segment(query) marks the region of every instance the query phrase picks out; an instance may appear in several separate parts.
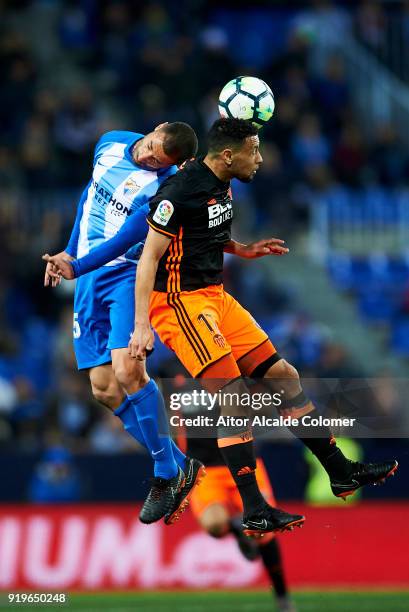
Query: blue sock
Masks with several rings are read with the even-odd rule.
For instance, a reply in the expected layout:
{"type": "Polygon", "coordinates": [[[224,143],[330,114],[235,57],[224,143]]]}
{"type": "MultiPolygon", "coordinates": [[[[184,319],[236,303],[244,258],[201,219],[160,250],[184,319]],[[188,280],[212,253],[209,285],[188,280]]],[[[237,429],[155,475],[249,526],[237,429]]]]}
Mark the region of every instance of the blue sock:
{"type": "Polygon", "coordinates": [[[147,448],[147,446],[139,424],[137,418],[137,416],[133,407],[127,397],[126,397],[122,403],[113,413],[116,416],[120,418],[123,423],[125,430],[136,440],[145,448],[147,448]]]}
{"type": "Polygon", "coordinates": [[[186,465],[186,456],[179,448],[172,439],[172,448],[174,457],[176,462],[179,466],[183,470],[185,471],[186,465]]]}
{"type": "MultiPolygon", "coordinates": [[[[147,445],[139,424],[136,412],[132,404],[127,397],[126,397],[121,405],[114,411],[114,415],[120,418],[124,425],[124,429],[145,448],[147,449],[147,445]]],[[[186,466],[185,462],[186,456],[178,447],[172,439],[171,444],[174,458],[177,464],[184,470],[186,466]]]]}
{"type": "Polygon", "coordinates": [[[167,479],[174,477],[177,472],[178,466],[174,458],[167,417],[162,396],[155,382],[151,379],[141,390],[132,395],[128,396],[128,400],[132,405],[136,413],[140,427],[148,449],[154,461],[154,475],[167,479]]]}

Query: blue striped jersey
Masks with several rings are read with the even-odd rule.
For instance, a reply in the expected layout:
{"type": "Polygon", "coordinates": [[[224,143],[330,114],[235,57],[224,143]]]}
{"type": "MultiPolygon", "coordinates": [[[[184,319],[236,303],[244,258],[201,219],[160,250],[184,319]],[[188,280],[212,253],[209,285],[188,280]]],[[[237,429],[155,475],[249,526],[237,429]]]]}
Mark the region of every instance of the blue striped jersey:
{"type": "MultiPolygon", "coordinates": [[[[155,171],[147,170],[138,167],[132,159],[132,148],[136,141],[143,138],[142,134],[126,131],[112,131],[103,135],[98,142],[95,149],[92,178],[83,196],[82,214],[79,221],[79,232],[76,253],[72,254],[78,258],[82,258],[96,248],[116,235],[129,216],[148,204],[149,200],[156,192],[160,184],[168,177],[176,172],[177,168],[173,166],[167,169],[155,171]]],[[[136,260],[141,249],[141,243],[135,245],[126,253],[118,256],[104,265],[113,266],[136,260]]]]}

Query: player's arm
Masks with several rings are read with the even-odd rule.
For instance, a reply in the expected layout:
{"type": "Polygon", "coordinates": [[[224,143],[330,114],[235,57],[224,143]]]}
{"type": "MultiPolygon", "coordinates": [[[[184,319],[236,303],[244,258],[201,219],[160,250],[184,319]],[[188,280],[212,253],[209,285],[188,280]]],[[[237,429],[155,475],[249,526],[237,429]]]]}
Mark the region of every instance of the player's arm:
{"type": "Polygon", "coordinates": [[[151,349],[153,345],[153,333],[150,327],[149,318],[149,304],[154,285],[159,262],[169,246],[170,242],[178,234],[180,223],[179,202],[183,201],[183,190],[175,174],[164,181],[154,197],[150,201],[150,212],[146,219],[150,226],[143,251],[138,264],[135,288],[135,327],[129,345],[129,352],[132,357],[141,360],[145,358],[147,349],[151,349]]]}
{"type": "Polygon", "coordinates": [[[58,286],[61,282],[62,277],[66,278],[65,274],[61,271],[64,270],[66,274],[71,274],[72,269],[69,262],[75,259],[65,251],[63,251],[53,256],[46,253],[42,257],[43,260],[47,262],[44,278],[44,286],[46,287],[50,285],[54,287],[58,286]]]}
{"type": "Polygon", "coordinates": [[[284,255],[288,253],[289,249],[283,245],[286,243],[283,240],[275,238],[268,238],[251,243],[247,245],[231,239],[224,247],[224,252],[248,259],[259,258],[268,255],[284,255]]]}
{"type": "Polygon", "coordinates": [[[53,256],[46,254],[42,256],[43,260],[47,262],[44,279],[44,286],[49,286],[51,282],[52,287],[55,287],[61,283],[61,272],[60,267],[62,266],[67,270],[70,268],[67,262],[72,261],[76,256],[80,229],[80,225],[82,217],[84,204],[86,200],[90,183],[88,183],[81,196],[77,206],[77,211],[75,220],[67,246],[65,250],[53,256]]]}
{"type": "Polygon", "coordinates": [[[180,223],[178,211],[181,195],[176,176],[166,180],[150,202],[150,211],[147,220],[150,227],[138,266],[135,288],[135,327],[129,345],[129,352],[132,357],[141,360],[145,358],[146,350],[152,349],[153,341],[153,335],[149,321],[149,308],[150,298],[153,290],[159,262],[169,246],[172,239],[177,235],[180,223]]]}
{"type": "Polygon", "coordinates": [[[76,278],[100,267],[126,253],[130,248],[139,243],[144,241],[148,230],[148,226],[146,220],[146,215],[149,209],[147,204],[137,210],[130,216],[125,221],[115,236],[98,246],[85,256],[71,263],[75,279],[76,278]]]}
{"type": "Polygon", "coordinates": [[[77,278],[87,273],[97,269],[109,262],[125,254],[132,247],[144,241],[148,230],[148,226],[146,220],[146,216],[149,211],[148,201],[156,193],[158,184],[163,182],[176,171],[176,167],[171,167],[160,177],[156,180],[153,180],[138,193],[137,200],[140,206],[136,211],[126,219],[117,233],[110,239],[104,242],[83,257],[75,260],[59,257],[57,262],[48,256],[43,258],[59,267],[58,271],[65,279],[70,280],[77,278]]]}
{"type": "Polygon", "coordinates": [[[150,350],[153,346],[153,333],[150,326],[149,317],[149,304],[154,285],[159,262],[169,246],[172,237],[150,228],[148,233],[143,251],[137,267],[135,290],[135,328],[129,343],[129,352],[132,357],[141,360],[145,358],[147,349],[150,350]]]}
{"type": "Polygon", "coordinates": [[[91,184],[91,180],[87,185],[82,194],[78,203],[77,208],[77,212],[75,221],[71,233],[69,241],[65,249],[65,253],[72,258],[75,258],[77,254],[77,250],[80,231],[80,225],[83,213],[84,204],[86,200],[88,195],[88,191],[91,184]]]}
{"type": "Polygon", "coordinates": [[[75,260],[56,261],[54,257],[48,257],[46,260],[58,265],[60,274],[67,280],[71,280],[99,268],[109,262],[124,254],[134,245],[145,240],[148,227],[146,220],[146,215],[148,211],[148,205],[144,205],[129,217],[127,219],[115,236],[100,245],[83,257],[75,260]]]}

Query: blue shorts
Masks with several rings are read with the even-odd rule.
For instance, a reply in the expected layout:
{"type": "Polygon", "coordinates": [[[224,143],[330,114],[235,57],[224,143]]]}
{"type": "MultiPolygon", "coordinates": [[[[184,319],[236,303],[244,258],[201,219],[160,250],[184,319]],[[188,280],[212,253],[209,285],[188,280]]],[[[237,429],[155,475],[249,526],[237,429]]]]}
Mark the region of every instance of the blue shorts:
{"type": "Polygon", "coordinates": [[[74,349],[79,370],[86,369],[111,362],[111,349],[127,348],[134,326],[134,309],[135,281],[136,269],[134,265],[125,264],[117,266],[106,266],[77,278],[74,300],[74,325],[73,329],[74,349]]]}

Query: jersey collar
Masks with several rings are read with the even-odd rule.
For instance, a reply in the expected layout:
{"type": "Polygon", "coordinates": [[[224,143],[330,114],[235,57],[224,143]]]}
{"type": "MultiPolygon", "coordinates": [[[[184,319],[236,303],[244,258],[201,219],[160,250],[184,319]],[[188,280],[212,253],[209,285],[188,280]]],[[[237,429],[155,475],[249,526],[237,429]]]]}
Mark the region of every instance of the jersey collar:
{"type": "Polygon", "coordinates": [[[207,172],[212,178],[217,185],[223,188],[228,188],[230,184],[230,182],[231,181],[225,182],[219,179],[211,169],[203,162],[205,155],[197,157],[197,161],[207,172]]]}

